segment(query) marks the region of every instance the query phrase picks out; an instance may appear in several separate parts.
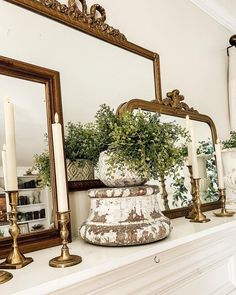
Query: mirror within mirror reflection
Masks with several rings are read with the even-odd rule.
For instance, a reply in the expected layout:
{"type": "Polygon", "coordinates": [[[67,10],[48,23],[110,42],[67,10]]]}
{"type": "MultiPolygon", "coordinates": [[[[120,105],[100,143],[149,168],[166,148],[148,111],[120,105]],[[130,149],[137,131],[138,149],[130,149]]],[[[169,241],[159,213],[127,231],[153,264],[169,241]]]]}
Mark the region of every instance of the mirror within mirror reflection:
{"type": "MultiPolygon", "coordinates": [[[[9,98],[14,105],[15,122],[17,161],[17,170],[19,194],[17,212],[18,210],[17,218],[21,233],[24,234],[51,228],[53,226],[51,218],[52,216],[52,198],[50,189],[47,185],[42,187],[36,170],[32,168],[34,164],[34,159],[36,155],[48,150],[48,145],[46,142],[45,134],[47,133],[47,117],[45,97],[45,86],[42,84],[6,76],[0,74],[0,141],[1,151],[5,141],[4,118],[4,99],[9,98]]],[[[0,160],[0,238],[9,237],[8,231],[9,225],[7,215],[7,204],[3,174],[2,161],[2,157],[0,160]]]]}
{"type": "MultiPolygon", "coordinates": [[[[198,156],[197,155],[200,180],[200,194],[202,203],[206,203],[213,202],[218,200],[217,177],[216,162],[213,154],[214,150],[211,130],[208,124],[200,121],[193,121],[193,125],[195,138],[195,144],[198,156]]],[[[166,190],[168,195],[166,199],[163,195],[159,199],[159,203],[162,210],[167,210],[184,207],[191,205],[192,198],[191,193],[190,174],[187,165],[179,168],[175,175],[166,175],[165,180],[166,190]]],[[[161,114],[160,118],[161,122],[175,122],[185,129],[186,127],[186,120],[183,118],[161,114]]],[[[156,180],[153,180],[149,182],[157,184],[161,187],[161,183],[156,180]]]]}

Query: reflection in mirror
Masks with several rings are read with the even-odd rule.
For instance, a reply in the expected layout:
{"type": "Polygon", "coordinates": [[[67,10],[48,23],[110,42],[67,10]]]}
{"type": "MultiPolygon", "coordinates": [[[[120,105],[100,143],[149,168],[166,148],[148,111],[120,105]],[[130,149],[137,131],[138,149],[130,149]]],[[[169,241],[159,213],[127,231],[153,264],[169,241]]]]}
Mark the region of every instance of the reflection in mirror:
{"type": "MultiPolygon", "coordinates": [[[[206,203],[213,202],[218,200],[217,177],[216,164],[214,155],[213,142],[211,130],[208,124],[204,122],[197,121],[193,121],[195,140],[195,145],[197,149],[198,157],[198,162],[200,181],[200,192],[202,203],[206,203]]],[[[162,199],[159,200],[160,206],[162,210],[168,210],[177,208],[190,206],[192,201],[191,190],[190,178],[189,171],[186,165],[183,167],[179,168],[177,173],[174,175],[166,177],[165,182],[166,190],[168,195],[169,196],[163,199],[163,193],[162,195],[162,199]]],[[[175,122],[185,129],[186,126],[186,120],[183,118],[177,117],[161,114],[161,122],[175,122]]],[[[160,187],[163,187],[160,183],[160,187]]]]}
{"type": "MultiPolygon", "coordinates": [[[[17,208],[18,212],[17,216],[18,222],[20,228],[21,234],[26,234],[51,228],[54,225],[51,219],[52,215],[52,201],[51,190],[47,187],[41,187],[37,172],[32,170],[35,154],[41,154],[47,146],[44,141],[44,134],[47,133],[47,116],[45,94],[45,86],[42,84],[6,76],[0,74],[0,144],[1,148],[5,144],[4,119],[4,113],[3,108],[4,102],[4,98],[9,97],[14,105],[15,112],[16,147],[17,155],[17,170],[19,193],[18,204],[17,208]]],[[[4,188],[5,187],[2,168],[2,159],[0,159],[0,210],[1,214],[0,221],[0,239],[9,236],[8,230],[9,226],[6,213],[7,207],[7,203],[4,188]]]]}
{"type": "MultiPolygon", "coordinates": [[[[156,97],[155,81],[160,84],[158,73],[159,60],[157,58],[157,54],[128,42],[122,41],[120,47],[114,46],[112,40],[110,44],[97,39],[52,20],[33,13],[3,1],[0,4],[2,13],[2,17],[0,23],[2,30],[6,32],[2,40],[2,54],[9,55],[18,59],[39,64],[46,67],[55,69],[61,73],[61,79],[63,114],[65,125],[69,122],[77,123],[79,121],[83,123],[94,121],[94,115],[98,109],[99,105],[105,103],[116,109],[123,101],[136,97],[142,97],[145,99],[150,100],[156,97]],[[156,70],[154,76],[153,67],[154,59],[156,64],[155,68],[156,70]],[[20,35],[20,42],[27,45],[18,47],[20,35]],[[11,14],[15,16],[14,22],[12,22],[11,14]],[[27,49],[30,48],[30,55],[27,49]],[[11,34],[6,33],[11,30],[11,34]],[[32,48],[32,41],[34,45],[32,48]],[[125,50],[122,47],[129,50],[125,50]]],[[[114,43],[118,43],[114,37],[114,43]]]]}

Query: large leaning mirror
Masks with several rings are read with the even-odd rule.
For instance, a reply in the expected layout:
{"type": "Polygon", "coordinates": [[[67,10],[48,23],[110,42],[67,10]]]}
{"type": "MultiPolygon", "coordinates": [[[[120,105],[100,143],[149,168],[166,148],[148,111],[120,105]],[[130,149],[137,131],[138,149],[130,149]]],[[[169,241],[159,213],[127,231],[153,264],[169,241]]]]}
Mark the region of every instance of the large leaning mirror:
{"type": "MultiPolygon", "coordinates": [[[[141,97],[146,100],[154,100],[162,113],[172,118],[175,113],[177,118],[172,119],[184,118],[186,112],[177,111],[167,105],[158,104],[162,102],[160,76],[159,55],[132,43],[119,31],[106,23],[106,10],[98,4],[87,7],[86,0],[72,1],[63,0],[59,1],[49,0],[5,0],[0,3],[2,15],[0,22],[2,32],[2,52],[22,60],[55,69],[61,73],[63,108],[65,125],[70,121],[75,123],[79,121],[83,123],[92,121],[99,105],[106,103],[115,109],[123,102],[135,97],[141,97]],[[25,45],[18,48],[19,41],[25,45]],[[10,16],[14,16],[14,21],[10,16]]],[[[189,196],[178,201],[174,198],[162,205],[163,210],[174,212],[171,217],[184,215],[184,209],[178,207],[188,204],[189,196]]],[[[89,180],[87,181],[69,181],[69,190],[83,190],[103,186],[99,180],[89,180]]],[[[213,122],[206,116],[197,116],[195,112],[190,112],[190,117],[195,120],[206,122],[206,134],[203,140],[211,136],[214,143],[216,134],[213,122]]],[[[219,205],[218,201],[214,202],[214,197],[206,198],[205,210],[219,205]]],[[[157,111],[155,107],[149,111],[157,111]]],[[[162,116],[163,120],[170,118],[162,116]]],[[[169,188],[170,192],[174,190],[169,188]]]]}
{"type": "MultiPolygon", "coordinates": [[[[94,5],[90,8],[86,6],[86,1],[61,1],[64,5],[57,1],[28,1],[1,1],[0,6],[2,14],[0,21],[1,30],[3,30],[2,50],[3,54],[22,60],[55,69],[60,72],[61,80],[63,113],[65,127],[68,122],[76,123],[80,122],[84,123],[93,121],[96,113],[100,105],[105,103],[115,109],[128,98],[141,97],[148,100],[152,99],[161,100],[161,94],[159,64],[159,56],[155,53],[132,43],[128,41],[122,33],[105,23],[106,16],[105,11],[100,5],[94,5]],[[41,15],[34,14],[30,11],[11,4],[15,4],[41,14],[41,15]],[[18,46],[19,42],[26,46],[18,46]],[[14,21],[10,16],[14,14],[14,21]],[[83,4],[77,6],[79,2],[83,4]],[[42,17],[43,15],[50,18],[42,17]]],[[[103,185],[99,180],[85,180],[81,181],[69,181],[69,190],[83,190],[103,185]]]]}
{"type": "MultiPolygon", "coordinates": [[[[20,230],[19,243],[23,252],[28,252],[60,244],[60,236],[56,218],[57,204],[55,180],[52,135],[51,125],[56,111],[59,115],[61,123],[62,122],[61,109],[59,73],[51,70],[0,56],[0,146],[2,147],[5,142],[4,123],[4,114],[3,109],[4,101],[8,96],[14,105],[15,121],[16,128],[17,172],[19,194],[17,210],[17,219],[20,230]],[[43,153],[41,152],[50,153],[50,160],[48,170],[50,174],[50,183],[42,185],[36,169],[31,169],[34,164],[35,155],[43,153]],[[45,134],[47,134],[46,139],[47,143],[45,143],[45,134]]],[[[0,257],[4,257],[8,251],[12,241],[8,234],[9,227],[9,223],[6,212],[7,206],[6,196],[4,190],[5,186],[2,168],[2,159],[0,159],[0,187],[1,213],[0,228],[0,257]]]]}
{"type": "MultiPolygon", "coordinates": [[[[150,102],[139,99],[134,99],[122,104],[118,109],[116,114],[121,115],[126,111],[130,111],[134,112],[138,109],[148,112],[156,112],[160,114],[160,122],[167,123],[173,122],[179,125],[183,128],[186,128],[186,116],[188,115],[193,122],[195,138],[195,142],[198,154],[197,158],[198,162],[200,182],[200,193],[203,206],[203,210],[208,211],[207,210],[219,208],[220,206],[217,183],[217,174],[216,163],[214,155],[214,143],[215,145],[217,135],[214,123],[211,118],[198,112],[198,111],[191,108],[183,101],[184,97],[180,94],[178,90],[174,90],[166,95],[168,96],[160,102],[150,102]]],[[[181,166],[175,174],[169,174],[161,179],[161,177],[157,180],[155,179],[150,181],[150,183],[160,185],[161,191],[159,202],[160,207],[165,214],[173,218],[186,215],[190,208],[192,200],[190,177],[189,171],[186,164],[181,166]]]]}

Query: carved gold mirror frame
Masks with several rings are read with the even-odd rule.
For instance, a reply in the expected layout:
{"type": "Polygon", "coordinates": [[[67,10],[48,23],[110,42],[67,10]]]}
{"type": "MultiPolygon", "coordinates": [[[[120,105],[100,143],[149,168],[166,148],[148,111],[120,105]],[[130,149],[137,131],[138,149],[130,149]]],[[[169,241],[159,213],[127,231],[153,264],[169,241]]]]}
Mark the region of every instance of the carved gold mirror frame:
{"type": "MultiPolygon", "coordinates": [[[[54,122],[54,115],[57,111],[59,117],[59,121],[63,127],[63,122],[61,101],[60,80],[59,72],[48,69],[16,60],[1,56],[0,57],[0,74],[11,77],[44,84],[45,88],[45,96],[47,116],[48,138],[50,157],[50,166],[51,186],[53,209],[53,220],[55,228],[48,229],[41,231],[19,236],[18,241],[22,251],[25,253],[61,244],[60,231],[59,231],[56,217],[57,205],[56,179],[54,165],[52,132],[51,124],[54,122]]],[[[11,238],[1,238],[0,247],[0,258],[6,257],[12,244],[11,238]]]]}
{"type": "MultiPolygon", "coordinates": [[[[124,34],[122,34],[119,30],[114,28],[106,23],[106,13],[104,8],[98,4],[95,4],[88,8],[85,0],[79,0],[81,8],[78,5],[76,0],[68,0],[68,5],[62,4],[56,0],[3,0],[5,1],[19,6],[68,26],[72,28],[87,34],[124,49],[128,51],[153,61],[154,82],[155,90],[155,100],[160,103],[162,99],[161,90],[160,67],[159,55],[156,53],[141,47],[128,41],[124,34]]],[[[99,180],[87,180],[85,181],[69,181],[69,190],[72,191],[86,190],[92,188],[101,187],[105,185],[99,180]]]]}
{"type": "MultiPolygon", "coordinates": [[[[180,94],[179,90],[176,89],[171,92],[167,92],[167,98],[160,101],[148,101],[140,99],[133,99],[125,103],[121,104],[117,110],[117,115],[122,115],[124,112],[129,111],[131,112],[136,109],[140,109],[146,111],[156,112],[167,115],[184,118],[188,115],[191,120],[198,121],[208,124],[210,128],[212,135],[212,140],[215,145],[217,138],[217,133],[215,125],[211,118],[207,115],[201,114],[196,110],[190,107],[184,102],[184,96],[180,94]]],[[[183,216],[186,216],[190,209],[190,207],[183,207],[164,211],[163,212],[165,215],[171,218],[175,218],[183,216]]],[[[221,203],[218,199],[218,201],[211,202],[202,204],[202,211],[207,211],[216,209],[221,207],[221,203]]]]}

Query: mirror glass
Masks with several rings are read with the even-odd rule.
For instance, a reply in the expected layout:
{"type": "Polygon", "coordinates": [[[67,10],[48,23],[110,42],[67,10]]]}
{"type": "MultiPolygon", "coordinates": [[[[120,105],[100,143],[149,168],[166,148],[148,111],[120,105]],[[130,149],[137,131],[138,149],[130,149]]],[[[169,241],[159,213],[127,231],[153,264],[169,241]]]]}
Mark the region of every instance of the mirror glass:
{"type": "MultiPolygon", "coordinates": [[[[202,203],[206,203],[213,202],[218,200],[217,178],[217,174],[215,158],[213,154],[213,141],[210,126],[206,123],[198,121],[192,121],[194,130],[195,142],[196,147],[198,156],[197,155],[198,162],[200,181],[200,192],[202,203]]],[[[166,189],[168,194],[167,200],[163,200],[160,196],[159,202],[161,209],[164,210],[176,209],[177,208],[186,207],[190,205],[192,199],[191,194],[190,175],[187,166],[179,168],[176,175],[169,175],[165,180],[166,189]]],[[[170,115],[161,114],[160,117],[161,122],[175,122],[181,126],[181,127],[186,128],[186,121],[184,118],[169,116],[170,115]]],[[[156,181],[151,181],[151,183],[158,183],[161,188],[161,184],[156,181]]]]}
{"type": "Polygon", "coordinates": [[[1,39],[1,53],[7,56],[49,68],[52,68],[60,72],[64,126],[70,121],[74,123],[79,122],[85,123],[94,121],[94,116],[101,104],[106,103],[115,109],[122,103],[132,98],[141,98],[151,100],[155,98],[155,92],[153,68],[153,61],[92,37],[63,25],[47,18],[43,17],[3,1],[0,4],[0,8],[3,12],[0,21],[1,39]],[[14,21],[12,20],[11,15],[14,15],[14,21]],[[24,44],[24,46],[18,46],[18,44],[24,44]]]}
{"type": "MultiPolygon", "coordinates": [[[[17,216],[20,229],[22,234],[25,234],[51,228],[53,225],[51,220],[52,214],[52,201],[51,190],[47,187],[41,188],[36,171],[32,171],[33,161],[35,154],[40,154],[48,149],[45,139],[45,135],[48,129],[47,124],[47,114],[45,98],[45,85],[8,76],[0,75],[0,144],[1,150],[5,141],[4,116],[4,99],[9,97],[14,106],[15,123],[17,160],[17,170],[19,193],[18,206],[17,208],[18,212],[17,216]]],[[[0,163],[1,170],[0,173],[0,209],[1,213],[0,228],[0,239],[9,236],[8,229],[8,223],[6,213],[6,199],[4,191],[4,182],[2,164],[2,157],[0,163]]]]}

